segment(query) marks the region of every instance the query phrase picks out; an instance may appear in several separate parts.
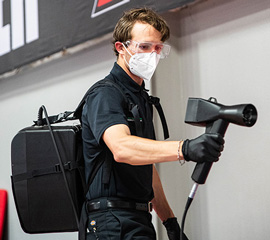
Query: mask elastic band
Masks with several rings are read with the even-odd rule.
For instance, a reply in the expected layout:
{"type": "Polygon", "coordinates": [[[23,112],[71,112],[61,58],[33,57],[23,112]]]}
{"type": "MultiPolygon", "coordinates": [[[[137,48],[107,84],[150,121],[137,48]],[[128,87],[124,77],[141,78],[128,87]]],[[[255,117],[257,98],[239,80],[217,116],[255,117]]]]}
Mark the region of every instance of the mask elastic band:
{"type": "MultiPolygon", "coordinates": [[[[128,52],[128,53],[132,58],[132,54],[127,50],[126,46],[122,43],[122,44],[127,52],[128,52]]],[[[124,59],[127,65],[129,66],[129,64],[126,59],[124,55],[124,59]]]]}

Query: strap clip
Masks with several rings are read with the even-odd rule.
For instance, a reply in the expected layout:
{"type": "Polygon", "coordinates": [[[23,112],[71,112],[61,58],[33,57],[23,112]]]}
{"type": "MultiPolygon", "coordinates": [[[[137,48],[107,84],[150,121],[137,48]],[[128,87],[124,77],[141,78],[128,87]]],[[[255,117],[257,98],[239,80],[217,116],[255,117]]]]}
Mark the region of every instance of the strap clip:
{"type": "Polygon", "coordinates": [[[156,106],[160,104],[160,99],[157,97],[149,96],[149,102],[150,104],[154,104],[156,106]]]}

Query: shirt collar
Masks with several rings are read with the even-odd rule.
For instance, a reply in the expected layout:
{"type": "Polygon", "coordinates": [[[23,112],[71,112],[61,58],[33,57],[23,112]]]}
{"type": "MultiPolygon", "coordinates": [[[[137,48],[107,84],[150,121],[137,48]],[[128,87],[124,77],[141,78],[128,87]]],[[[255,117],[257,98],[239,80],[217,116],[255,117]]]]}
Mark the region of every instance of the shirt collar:
{"type": "Polygon", "coordinates": [[[144,80],[141,86],[134,81],[122,68],[122,67],[115,62],[114,65],[114,66],[110,73],[111,73],[116,80],[120,82],[128,89],[133,92],[139,92],[143,90],[146,90],[144,80]]]}

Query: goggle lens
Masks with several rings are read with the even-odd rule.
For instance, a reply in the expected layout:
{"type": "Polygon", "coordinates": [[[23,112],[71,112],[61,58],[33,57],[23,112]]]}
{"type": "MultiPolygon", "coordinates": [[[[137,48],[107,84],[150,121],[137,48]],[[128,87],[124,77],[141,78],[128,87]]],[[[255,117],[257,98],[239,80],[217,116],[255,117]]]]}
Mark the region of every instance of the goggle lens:
{"type": "Polygon", "coordinates": [[[145,53],[154,52],[154,51],[158,53],[162,59],[168,57],[170,50],[170,45],[165,44],[161,43],[143,42],[138,42],[130,40],[126,42],[126,45],[131,48],[131,50],[135,53],[145,53]]]}

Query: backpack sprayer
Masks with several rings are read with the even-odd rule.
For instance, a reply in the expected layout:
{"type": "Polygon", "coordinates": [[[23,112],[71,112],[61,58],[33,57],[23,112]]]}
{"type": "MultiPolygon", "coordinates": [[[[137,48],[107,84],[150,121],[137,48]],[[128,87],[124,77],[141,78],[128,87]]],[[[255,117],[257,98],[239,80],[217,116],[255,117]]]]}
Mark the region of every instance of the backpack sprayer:
{"type": "MultiPolygon", "coordinates": [[[[206,127],[206,133],[218,133],[224,137],[226,131],[229,123],[233,123],[241,126],[252,127],[256,123],[257,117],[257,111],[254,105],[250,104],[242,104],[230,106],[226,106],[219,104],[215,98],[210,98],[209,100],[205,100],[200,98],[189,98],[188,101],[186,113],[185,122],[186,123],[197,126],[206,127]]],[[[190,193],[185,209],[182,220],[181,227],[181,240],[183,239],[184,226],[185,218],[188,210],[195,195],[199,184],[204,184],[211,169],[213,162],[204,162],[202,163],[197,163],[195,168],[192,174],[192,178],[195,182],[190,193]]]]}

